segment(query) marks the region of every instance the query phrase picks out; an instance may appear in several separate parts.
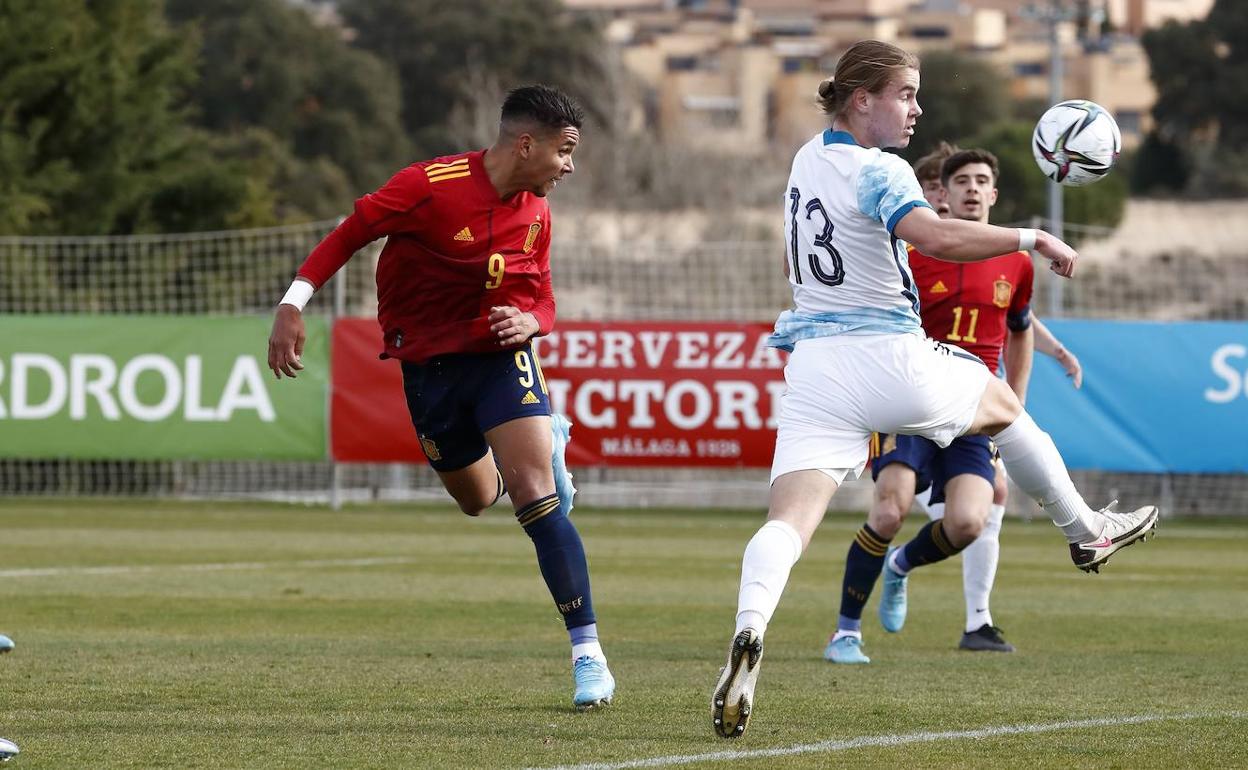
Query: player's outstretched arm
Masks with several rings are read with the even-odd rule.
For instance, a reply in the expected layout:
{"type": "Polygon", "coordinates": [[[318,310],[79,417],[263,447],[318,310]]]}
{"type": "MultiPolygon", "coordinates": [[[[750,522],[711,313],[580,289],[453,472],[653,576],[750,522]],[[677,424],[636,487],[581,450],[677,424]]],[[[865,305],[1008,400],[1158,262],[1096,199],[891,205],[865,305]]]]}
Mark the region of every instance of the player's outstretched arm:
{"type": "Polygon", "coordinates": [[[1036,350],[1055,359],[1063,368],[1077,390],[1081,387],[1082,379],[1082,367],[1077,357],[1063,345],[1041,321],[1033,316],[1033,324],[1036,350]]]}
{"type": "Polygon", "coordinates": [[[910,210],[895,225],[894,234],[914,246],[923,253],[945,261],[960,262],[980,261],[1018,250],[1034,250],[1050,261],[1052,270],[1063,277],[1070,277],[1074,271],[1077,253],[1067,244],[1043,231],[1024,228],[1008,228],[957,219],[941,219],[930,208],[919,206],[910,210]]]}
{"type": "Polygon", "coordinates": [[[303,369],[301,358],[306,338],[305,325],[302,318],[302,308],[315,291],[311,283],[301,278],[296,278],[277,309],[268,345],[268,365],[279,381],[284,373],[289,378],[296,378],[296,372],[303,369]]]}

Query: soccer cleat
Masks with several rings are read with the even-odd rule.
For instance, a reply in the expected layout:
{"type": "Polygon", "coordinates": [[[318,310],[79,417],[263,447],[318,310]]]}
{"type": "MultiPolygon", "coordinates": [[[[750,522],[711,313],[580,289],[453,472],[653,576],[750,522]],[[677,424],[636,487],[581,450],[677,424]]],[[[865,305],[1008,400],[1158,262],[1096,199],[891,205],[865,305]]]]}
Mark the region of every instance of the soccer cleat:
{"type": "Polygon", "coordinates": [[[891,547],[886,551],[883,573],[883,586],[878,609],[879,618],[884,630],[895,634],[903,629],[907,612],[907,575],[899,575],[889,566],[892,553],[897,547],[891,547]]]}
{"type": "Polygon", "coordinates": [[[573,485],[573,476],[567,469],[565,462],[565,451],[570,439],[571,422],[568,418],[560,414],[552,414],[551,419],[553,440],[552,467],[556,490],[560,503],[560,511],[565,515],[569,515],[573,508],[573,499],[577,490],[573,485]]]}
{"type": "Polygon", "coordinates": [[[6,762],[21,752],[16,744],[4,738],[0,738],[0,762],[6,762]]]}
{"type": "Polygon", "coordinates": [[[735,636],[730,647],[728,662],[721,675],[712,698],[712,722],[717,735],[726,738],[736,738],[743,734],[748,724],[752,709],[752,703],[763,651],[762,637],[754,628],[745,628],[735,636]]]}
{"type": "Polygon", "coordinates": [[[1099,512],[1107,522],[1101,534],[1096,540],[1085,543],[1069,543],[1071,556],[1075,566],[1086,572],[1099,572],[1099,568],[1108,561],[1109,557],[1119,550],[1142,540],[1155,533],[1159,512],[1156,506],[1145,506],[1130,512],[1116,512],[1111,509],[1117,504],[1116,499],[1099,512]]]}
{"type": "Polygon", "coordinates": [[[1009,653],[1015,651],[1015,647],[1004,640],[1002,629],[988,624],[984,624],[976,630],[964,633],[959,644],[960,649],[972,651],[992,651],[1009,653]]]}
{"type": "Polygon", "coordinates": [[[0,654],[11,652],[15,646],[14,642],[6,636],[0,634],[0,654]]]}
{"type": "Polygon", "coordinates": [[[826,647],[823,654],[824,659],[832,663],[847,664],[866,664],[870,662],[870,658],[861,651],[862,641],[860,637],[849,635],[845,635],[830,641],[826,647]]]}
{"type": "Polygon", "coordinates": [[[579,711],[584,711],[599,707],[610,705],[614,694],[615,681],[604,660],[586,655],[576,659],[573,664],[574,679],[576,687],[573,698],[575,708],[579,711]]]}

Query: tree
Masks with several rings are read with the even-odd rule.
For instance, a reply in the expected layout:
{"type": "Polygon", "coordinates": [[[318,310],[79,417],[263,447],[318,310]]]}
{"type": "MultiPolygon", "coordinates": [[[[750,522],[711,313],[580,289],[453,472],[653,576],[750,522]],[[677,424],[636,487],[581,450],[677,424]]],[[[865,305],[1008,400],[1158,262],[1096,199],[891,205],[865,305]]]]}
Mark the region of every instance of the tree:
{"type": "Polygon", "coordinates": [[[244,201],[241,185],[230,191],[228,177],[237,171],[217,163],[203,151],[205,138],[186,126],[183,95],[192,76],[196,39],[175,33],[165,22],[157,0],[4,0],[0,38],[0,232],[19,234],[105,234],[164,230],[171,224],[156,202],[164,191],[212,182],[221,194],[199,201],[206,206],[195,212],[198,221],[219,223],[229,218],[244,201]]]}
{"type": "Polygon", "coordinates": [[[355,45],[397,65],[402,84],[402,121],[422,157],[463,150],[467,142],[479,144],[481,138],[461,136],[461,129],[487,107],[495,115],[504,90],[537,81],[562,88],[579,100],[595,118],[603,116],[612,94],[599,87],[602,77],[600,51],[606,46],[591,18],[569,12],[559,0],[457,0],[342,0],[338,7],[346,24],[355,31],[355,45]]]}
{"type": "Polygon", "coordinates": [[[1003,77],[991,63],[958,52],[943,51],[924,54],[921,63],[921,84],[919,99],[924,114],[918,120],[916,132],[903,156],[913,161],[933,150],[941,141],[958,142],[981,131],[985,125],[992,125],[1008,118],[1009,104],[1003,77]]]}
{"type": "Polygon", "coordinates": [[[1157,124],[1158,142],[1180,147],[1184,165],[1193,171],[1187,185],[1188,193],[1203,197],[1248,196],[1248,18],[1248,5],[1238,0],[1216,0],[1207,18],[1183,24],[1172,22],[1145,34],[1142,41],[1150,60],[1150,74],[1159,94],[1152,112],[1157,124]]]}
{"type": "MultiPolygon", "coordinates": [[[[340,25],[319,26],[306,10],[279,0],[218,0],[210,4],[192,0],[169,0],[166,13],[182,29],[194,29],[203,40],[198,59],[198,77],[191,90],[197,123],[215,134],[241,138],[235,152],[245,154],[247,148],[280,148],[287,182],[294,175],[315,186],[335,187],[343,175],[348,181],[346,196],[321,196],[278,186],[276,193],[294,208],[318,217],[336,214],[356,196],[379,185],[410,159],[409,145],[399,118],[400,102],[397,73],[371,53],[351,48],[340,25]],[[271,135],[272,141],[260,138],[257,129],[271,135]]],[[[260,156],[250,160],[265,163],[260,156]]]]}

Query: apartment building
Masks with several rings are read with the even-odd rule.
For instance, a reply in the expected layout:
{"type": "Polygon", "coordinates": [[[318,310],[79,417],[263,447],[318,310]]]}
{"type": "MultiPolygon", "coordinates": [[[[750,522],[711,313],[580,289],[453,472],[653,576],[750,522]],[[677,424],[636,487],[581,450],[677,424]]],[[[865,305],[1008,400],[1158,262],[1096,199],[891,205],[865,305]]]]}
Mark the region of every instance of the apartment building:
{"type": "MultiPolygon", "coordinates": [[[[1050,86],[1050,4],[998,0],[564,0],[571,7],[608,15],[608,38],[619,46],[623,65],[643,85],[643,122],[667,141],[687,141],[733,153],[756,151],[771,144],[794,146],[827,124],[814,99],[818,84],[833,71],[838,56],[854,41],[869,38],[888,40],[916,52],[951,49],[982,57],[1000,67],[1013,98],[1047,102],[1050,86]]],[[[1117,116],[1127,146],[1137,143],[1149,127],[1149,112],[1156,97],[1137,32],[1170,19],[1182,21],[1203,17],[1214,0],[1068,0],[1063,16],[1054,22],[1064,70],[1062,97],[1088,98],[1100,103],[1117,116]]]]}

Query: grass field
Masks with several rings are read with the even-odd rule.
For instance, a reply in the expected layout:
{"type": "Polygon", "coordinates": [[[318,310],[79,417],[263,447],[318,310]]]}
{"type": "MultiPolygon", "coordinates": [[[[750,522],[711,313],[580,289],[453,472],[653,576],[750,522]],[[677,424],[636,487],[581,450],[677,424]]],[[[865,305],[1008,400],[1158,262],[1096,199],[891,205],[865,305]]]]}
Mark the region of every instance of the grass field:
{"type": "Polygon", "coordinates": [[[816,768],[842,764],[871,767],[1248,767],[1248,522],[1163,522],[1158,539],[1120,554],[1100,576],[1074,570],[1059,534],[1049,523],[1006,521],[994,616],[1020,650],[1011,655],[958,652],[963,610],[957,561],[926,568],[911,581],[911,614],[903,634],[885,636],[869,613],[864,624],[871,666],[835,668],[819,657],[837,606],[844,553],[861,517],[830,517],[794,574],[770,630],[750,733],[738,743],[714,738],[708,720],[709,695],[731,637],[740,555],[761,513],[578,510],[575,516],[590,554],[600,631],[619,685],[615,706],[600,712],[574,714],[566,637],[536,570],[530,543],[503,509],[471,521],[447,508],[326,510],[244,504],[0,501],[0,632],[13,637],[18,648],[0,659],[0,733],[24,750],[9,767],[481,768],[570,766],[816,768]]]}

